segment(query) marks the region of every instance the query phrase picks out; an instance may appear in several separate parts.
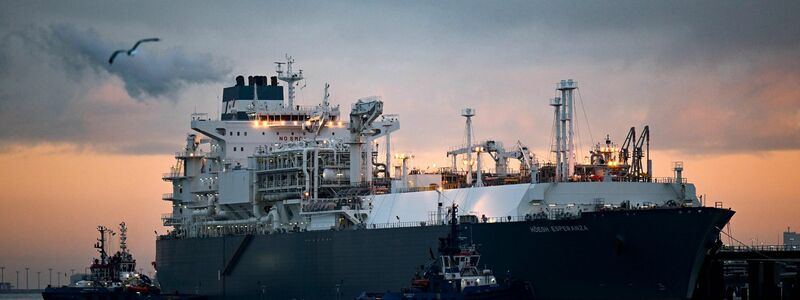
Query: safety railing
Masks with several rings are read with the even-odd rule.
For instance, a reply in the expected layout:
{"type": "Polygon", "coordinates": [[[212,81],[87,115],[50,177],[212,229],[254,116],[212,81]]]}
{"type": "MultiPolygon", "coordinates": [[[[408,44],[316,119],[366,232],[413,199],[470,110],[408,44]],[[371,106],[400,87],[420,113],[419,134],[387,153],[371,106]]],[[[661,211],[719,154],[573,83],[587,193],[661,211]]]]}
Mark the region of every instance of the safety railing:
{"type": "Polygon", "coordinates": [[[431,226],[436,225],[432,222],[420,221],[409,221],[401,222],[397,221],[399,222],[385,223],[371,224],[366,227],[369,229],[382,229],[395,228],[418,227],[431,226]]]}
{"type": "Polygon", "coordinates": [[[175,179],[184,177],[185,176],[181,173],[183,172],[170,172],[166,173],[162,173],[162,179],[167,180],[171,179],[175,179]]]}
{"type": "Polygon", "coordinates": [[[207,153],[203,151],[198,150],[196,151],[183,151],[175,152],[175,157],[178,158],[198,157],[203,157],[207,155],[207,153]]]}
{"type": "Polygon", "coordinates": [[[723,251],[730,252],[742,252],[765,251],[800,251],[800,246],[796,245],[749,245],[751,246],[743,245],[738,246],[724,246],[720,249],[723,251]]]}
{"type": "Polygon", "coordinates": [[[650,182],[657,183],[682,183],[684,184],[688,182],[687,178],[681,178],[680,182],[677,181],[677,178],[671,177],[652,177],[650,182]]]}
{"type": "MultiPolygon", "coordinates": [[[[241,223],[243,224],[225,225],[199,225],[192,229],[183,229],[176,231],[171,231],[169,234],[160,236],[159,239],[177,239],[189,237],[211,237],[252,234],[275,234],[297,232],[303,232],[307,230],[297,225],[289,226],[285,228],[277,229],[273,229],[271,224],[259,223],[241,223]]],[[[492,217],[459,216],[460,224],[489,223],[508,223],[530,221],[541,219],[560,219],[556,216],[544,214],[537,214],[535,215],[492,217]],[[472,219],[476,221],[464,221],[462,220],[472,219]]],[[[449,220],[442,221],[439,225],[435,220],[428,220],[426,221],[402,221],[382,223],[365,224],[344,228],[330,228],[333,230],[339,230],[364,229],[368,230],[375,229],[407,228],[433,226],[442,226],[449,225],[449,220]]],[[[163,214],[162,219],[166,226],[172,226],[166,224],[177,224],[183,220],[170,214],[163,214]]],[[[562,218],[575,218],[575,215],[568,216],[565,214],[562,218]]]]}
{"type": "Polygon", "coordinates": [[[423,186],[421,187],[413,187],[403,188],[399,188],[394,191],[397,193],[403,193],[416,192],[427,191],[431,191],[436,189],[436,187],[432,186],[423,186]]]}
{"type": "Polygon", "coordinates": [[[166,213],[162,215],[161,219],[163,223],[163,226],[173,226],[182,223],[182,218],[180,217],[175,216],[171,213],[166,213]]]}

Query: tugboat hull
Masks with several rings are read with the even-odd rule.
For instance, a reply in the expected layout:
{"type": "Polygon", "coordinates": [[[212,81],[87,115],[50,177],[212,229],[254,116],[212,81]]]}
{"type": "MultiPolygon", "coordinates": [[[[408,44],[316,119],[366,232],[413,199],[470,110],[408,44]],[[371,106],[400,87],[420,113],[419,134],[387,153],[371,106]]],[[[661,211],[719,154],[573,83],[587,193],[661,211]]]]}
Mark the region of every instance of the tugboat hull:
{"type": "Polygon", "coordinates": [[[137,300],[141,299],[156,300],[202,300],[206,299],[205,297],[190,295],[171,295],[151,294],[139,292],[138,293],[131,290],[125,290],[118,288],[111,289],[98,287],[48,287],[42,294],[43,300],[137,300]]]}

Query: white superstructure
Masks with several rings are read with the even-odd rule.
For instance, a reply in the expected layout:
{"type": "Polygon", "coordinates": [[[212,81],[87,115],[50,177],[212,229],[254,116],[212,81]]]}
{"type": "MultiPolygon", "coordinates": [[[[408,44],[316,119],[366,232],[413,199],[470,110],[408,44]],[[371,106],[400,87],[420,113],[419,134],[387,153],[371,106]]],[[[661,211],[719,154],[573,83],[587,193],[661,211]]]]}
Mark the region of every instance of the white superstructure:
{"type": "Polygon", "coordinates": [[[464,214],[475,216],[479,221],[490,222],[523,218],[567,218],[598,209],[643,208],[670,205],[699,205],[693,186],[679,176],[659,179],[652,177],[648,156],[646,171],[641,165],[645,154],[644,141],[649,139],[647,128],[638,141],[633,128],[622,148],[607,140],[605,145],[598,144],[591,154],[591,164],[577,164],[574,153],[572,91],[578,87],[571,79],[556,85],[562,97],[554,99],[556,130],[556,162],[540,164],[521,142],[507,148],[497,141],[472,142],[471,128],[472,108],[461,112],[467,119],[467,144],[449,150],[454,165],[428,173],[409,169],[406,164],[411,155],[390,152],[390,134],[400,129],[398,115],[383,115],[383,101],[376,96],[359,99],[353,104],[347,118],[342,118],[339,106],[331,106],[327,83],[320,105],[304,106],[295,103],[294,88],[304,77],[302,71],[295,73],[293,59],[287,56],[287,63],[278,63],[277,76],[263,76],[237,77],[235,86],[224,88],[221,115],[213,119],[204,114],[192,114],[191,127],[195,132],[187,135],[185,146],[176,155],[176,164],[162,178],[173,183],[173,192],[162,197],[173,204],[172,213],[163,216],[164,225],[174,227],[172,235],[197,236],[241,232],[267,233],[271,232],[430,225],[441,223],[441,204],[457,203],[464,214]],[[484,170],[480,157],[489,154],[495,165],[494,172],[484,170]],[[386,137],[385,152],[380,154],[373,148],[375,141],[386,137]],[[508,159],[520,160],[519,173],[508,169],[508,159]],[[458,155],[467,156],[466,171],[458,171],[458,155]],[[287,83],[286,98],[278,79],[287,83]],[[478,169],[472,173],[474,153],[478,169]]]}

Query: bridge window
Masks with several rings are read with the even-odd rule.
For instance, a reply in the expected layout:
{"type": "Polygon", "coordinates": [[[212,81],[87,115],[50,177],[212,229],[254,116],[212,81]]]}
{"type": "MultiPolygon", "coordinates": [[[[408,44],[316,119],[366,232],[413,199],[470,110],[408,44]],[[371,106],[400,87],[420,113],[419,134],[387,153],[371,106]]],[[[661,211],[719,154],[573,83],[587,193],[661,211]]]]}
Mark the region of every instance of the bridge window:
{"type": "Polygon", "coordinates": [[[237,136],[240,136],[240,132],[237,131],[237,136]]]}
{"type": "Polygon", "coordinates": [[[244,147],[240,147],[240,151],[244,151],[244,147]]]}

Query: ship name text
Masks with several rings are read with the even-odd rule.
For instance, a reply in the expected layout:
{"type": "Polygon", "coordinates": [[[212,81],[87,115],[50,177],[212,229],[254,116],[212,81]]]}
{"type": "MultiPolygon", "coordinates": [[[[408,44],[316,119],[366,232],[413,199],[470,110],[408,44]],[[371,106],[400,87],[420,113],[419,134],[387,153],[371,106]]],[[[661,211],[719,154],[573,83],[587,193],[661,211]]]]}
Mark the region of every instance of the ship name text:
{"type": "Polygon", "coordinates": [[[279,136],[279,141],[299,141],[303,140],[303,137],[299,136],[281,136],[280,138],[279,136]]]}
{"type": "Polygon", "coordinates": [[[574,232],[587,231],[590,229],[584,225],[566,225],[562,226],[560,225],[558,226],[531,226],[529,230],[533,233],[538,233],[561,232],[574,232]]]}

